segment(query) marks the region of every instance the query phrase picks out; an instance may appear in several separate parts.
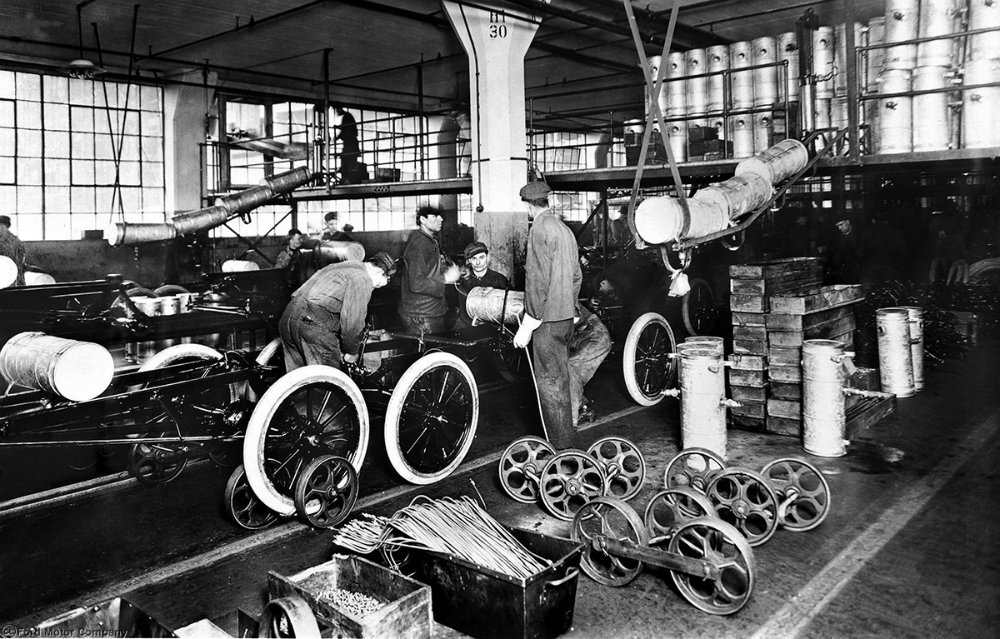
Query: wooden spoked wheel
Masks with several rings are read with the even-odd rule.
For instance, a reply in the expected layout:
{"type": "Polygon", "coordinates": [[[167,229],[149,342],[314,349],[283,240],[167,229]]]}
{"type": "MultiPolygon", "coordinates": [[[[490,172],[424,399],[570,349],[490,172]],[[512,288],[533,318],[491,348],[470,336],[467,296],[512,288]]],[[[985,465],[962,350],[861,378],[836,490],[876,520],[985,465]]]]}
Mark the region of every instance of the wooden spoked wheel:
{"type": "Polygon", "coordinates": [[[450,475],[463,461],[472,444],[478,423],[479,401],[477,385],[469,367],[454,354],[442,352],[432,352],[420,358],[404,372],[390,397],[386,411],[384,434],[386,450],[392,466],[403,479],[411,483],[422,485],[434,483],[450,475]]]}
{"type": "Polygon", "coordinates": [[[249,420],[243,448],[243,460],[249,484],[262,502],[281,516],[291,516],[295,511],[293,493],[295,479],[308,462],[325,455],[333,455],[346,459],[359,472],[367,450],[369,435],[369,415],[360,390],[345,373],[329,366],[314,365],[299,368],[281,377],[262,395],[249,420]]]}
{"type": "Polygon", "coordinates": [[[638,317],[628,332],[623,351],[622,369],[626,387],[632,399],[641,405],[651,406],[663,400],[663,391],[671,387],[676,377],[677,361],[672,356],[676,348],[676,341],[672,330],[666,319],[661,315],[651,312],[638,317]]]}

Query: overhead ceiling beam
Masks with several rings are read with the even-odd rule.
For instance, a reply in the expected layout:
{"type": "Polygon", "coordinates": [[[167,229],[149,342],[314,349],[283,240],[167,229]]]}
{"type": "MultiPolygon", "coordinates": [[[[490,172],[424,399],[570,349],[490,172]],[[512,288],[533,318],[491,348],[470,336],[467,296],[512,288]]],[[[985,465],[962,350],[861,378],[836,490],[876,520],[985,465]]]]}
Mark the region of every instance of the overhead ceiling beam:
{"type": "MultiPolygon", "coordinates": [[[[732,40],[698,27],[677,22],[674,31],[674,41],[680,45],[692,48],[697,48],[719,44],[731,44],[732,40]]],[[[654,12],[636,6],[635,13],[637,18],[643,18],[649,23],[654,24],[665,31],[668,25],[668,18],[663,14],[669,12],[654,12]]],[[[620,0],[575,0],[581,3],[593,7],[612,11],[616,17],[621,13],[624,20],[624,9],[620,0]]]]}
{"type": "MultiPolygon", "coordinates": [[[[598,18],[541,3],[536,0],[505,0],[510,3],[532,11],[548,15],[557,18],[585,25],[612,33],[631,36],[630,30],[626,27],[598,18]]],[[[658,53],[662,48],[664,38],[644,32],[641,39],[651,47],[655,47],[658,53]]]]}
{"type": "Polygon", "coordinates": [[[233,28],[185,43],[177,45],[149,55],[154,56],[159,56],[171,54],[178,51],[205,44],[230,35],[247,32],[251,29],[257,29],[264,25],[282,20],[303,11],[323,4],[327,4],[329,0],[315,0],[260,19],[256,19],[251,16],[251,21],[244,25],[239,25],[233,28]]]}

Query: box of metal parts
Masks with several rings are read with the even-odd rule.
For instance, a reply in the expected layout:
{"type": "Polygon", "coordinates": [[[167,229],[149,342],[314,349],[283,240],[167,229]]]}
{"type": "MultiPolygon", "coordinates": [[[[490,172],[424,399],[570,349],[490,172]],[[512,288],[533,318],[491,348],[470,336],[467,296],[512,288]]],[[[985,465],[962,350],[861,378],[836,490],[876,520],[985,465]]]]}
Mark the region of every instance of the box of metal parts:
{"type": "Polygon", "coordinates": [[[335,555],[332,560],[288,577],[269,571],[268,590],[272,598],[295,596],[303,598],[313,611],[322,632],[332,632],[334,636],[362,638],[396,639],[429,638],[431,634],[431,592],[426,585],[363,558],[352,556],[335,555]]]}
{"type": "Polygon", "coordinates": [[[131,637],[172,637],[176,635],[158,621],[123,598],[118,597],[101,603],[70,610],[40,623],[27,636],[52,636],[75,637],[98,636],[131,637]]]}
{"type": "Polygon", "coordinates": [[[433,595],[433,612],[436,621],[478,639],[502,638],[547,639],[556,637],[570,630],[574,611],[582,545],[570,540],[509,527],[513,535],[532,552],[548,562],[548,567],[526,579],[517,579],[454,557],[430,552],[411,552],[401,565],[401,570],[431,587],[433,595]]]}

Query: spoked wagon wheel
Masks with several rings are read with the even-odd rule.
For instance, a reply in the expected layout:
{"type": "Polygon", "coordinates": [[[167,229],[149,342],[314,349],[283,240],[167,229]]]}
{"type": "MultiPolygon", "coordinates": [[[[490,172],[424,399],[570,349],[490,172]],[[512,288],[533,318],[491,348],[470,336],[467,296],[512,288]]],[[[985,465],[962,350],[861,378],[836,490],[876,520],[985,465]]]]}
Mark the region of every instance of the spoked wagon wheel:
{"type": "Polygon", "coordinates": [[[414,484],[430,484],[445,478],[455,470],[463,460],[471,447],[478,423],[479,402],[477,385],[468,366],[452,353],[432,352],[420,358],[404,372],[390,397],[386,411],[384,435],[386,450],[392,466],[403,479],[414,484]]]}
{"type": "Polygon", "coordinates": [[[294,501],[297,513],[311,525],[318,528],[331,528],[336,526],[348,516],[356,503],[359,491],[358,474],[346,459],[330,455],[325,455],[311,461],[299,474],[294,486],[294,501]]]}
{"type": "Polygon", "coordinates": [[[756,567],[752,549],[736,528],[716,518],[699,518],[686,523],[669,539],[669,551],[691,559],[712,561],[719,569],[718,577],[712,578],[671,570],[671,576],[681,595],[693,605],[701,610],[711,614],[724,615],[735,613],[747,604],[754,588],[756,567]]]}
{"type": "Polygon", "coordinates": [[[359,472],[367,450],[369,434],[369,415],[360,390],[345,373],[328,366],[313,365],[299,368],[281,377],[261,397],[250,418],[243,446],[243,460],[250,486],[264,505],[283,516],[291,516],[295,511],[293,496],[295,479],[309,461],[325,455],[335,455],[346,459],[359,472]]]}
{"type": "Polygon", "coordinates": [[[529,361],[530,349],[519,348],[513,345],[512,340],[513,335],[504,328],[498,337],[492,350],[497,370],[503,379],[509,383],[514,384],[525,382],[531,379],[531,374],[529,361]]]}
{"type": "Polygon", "coordinates": [[[267,508],[256,496],[247,481],[244,467],[241,463],[230,476],[225,489],[225,505],[228,514],[238,525],[246,529],[253,530],[265,528],[278,521],[278,514],[267,508]]]}
{"type": "Polygon", "coordinates": [[[610,586],[624,586],[636,578],[644,567],[640,560],[618,557],[600,547],[600,542],[594,545],[593,540],[601,537],[621,541],[628,541],[638,546],[645,546],[648,542],[648,534],[637,513],[625,501],[612,497],[598,497],[581,507],[575,516],[572,527],[572,540],[584,543],[581,567],[587,575],[599,583],[610,586]]]}
{"type": "Polygon", "coordinates": [[[633,324],[628,333],[624,346],[622,366],[626,387],[633,400],[643,406],[651,406],[663,400],[662,392],[672,385],[676,376],[676,360],[670,357],[676,347],[676,342],[669,324],[663,316],[651,312],[640,316],[633,324]]]}
{"type": "MultiPolygon", "coordinates": [[[[189,445],[181,443],[148,441],[135,443],[131,448],[129,456],[129,472],[141,483],[148,485],[158,485],[166,483],[177,477],[182,472],[189,460],[189,445]]],[[[211,347],[195,344],[179,344],[162,350],[146,360],[137,371],[143,372],[186,363],[204,361],[207,365],[191,369],[188,379],[196,379],[208,376],[214,371],[211,363],[222,359],[223,355],[211,347]]],[[[182,405],[177,407],[178,412],[196,417],[211,415],[230,404],[235,396],[232,386],[225,386],[204,391],[196,395],[186,396],[182,405]]],[[[147,435],[151,438],[162,438],[177,437],[178,429],[173,417],[159,403],[151,402],[144,410],[144,414],[141,418],[148,427],[147,435]]],[[[140,391],[144,386],[132,388],[140,391]]]]}
{"type": "Polygon", "coordinates": [[[715,304],[715,299],[710,284],[703,279],[693,277],[690,281],[690,291],[682,298],[682,317],[685,328],[690,335],[707,335],[712,334],[718,319],[715,304]]]}

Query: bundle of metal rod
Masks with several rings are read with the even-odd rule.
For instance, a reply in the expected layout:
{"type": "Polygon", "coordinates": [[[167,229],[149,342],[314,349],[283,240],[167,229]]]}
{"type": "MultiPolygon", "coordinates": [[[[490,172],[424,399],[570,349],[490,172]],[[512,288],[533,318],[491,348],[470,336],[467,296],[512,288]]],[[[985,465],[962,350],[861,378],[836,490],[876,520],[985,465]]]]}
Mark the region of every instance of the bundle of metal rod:
{"type": "Polygon", "coordinates": [[[388,519],[365,514],[338,528],[333,539],[335,544],[361,554],[367,554],[379,548],[387,549],[404,548],[427,550],[460,557],[475,565],[517,578],[528,578],[547,567],[548,561],[532,553],[470,497],[433,499],[420,496],[388,519]]]}

